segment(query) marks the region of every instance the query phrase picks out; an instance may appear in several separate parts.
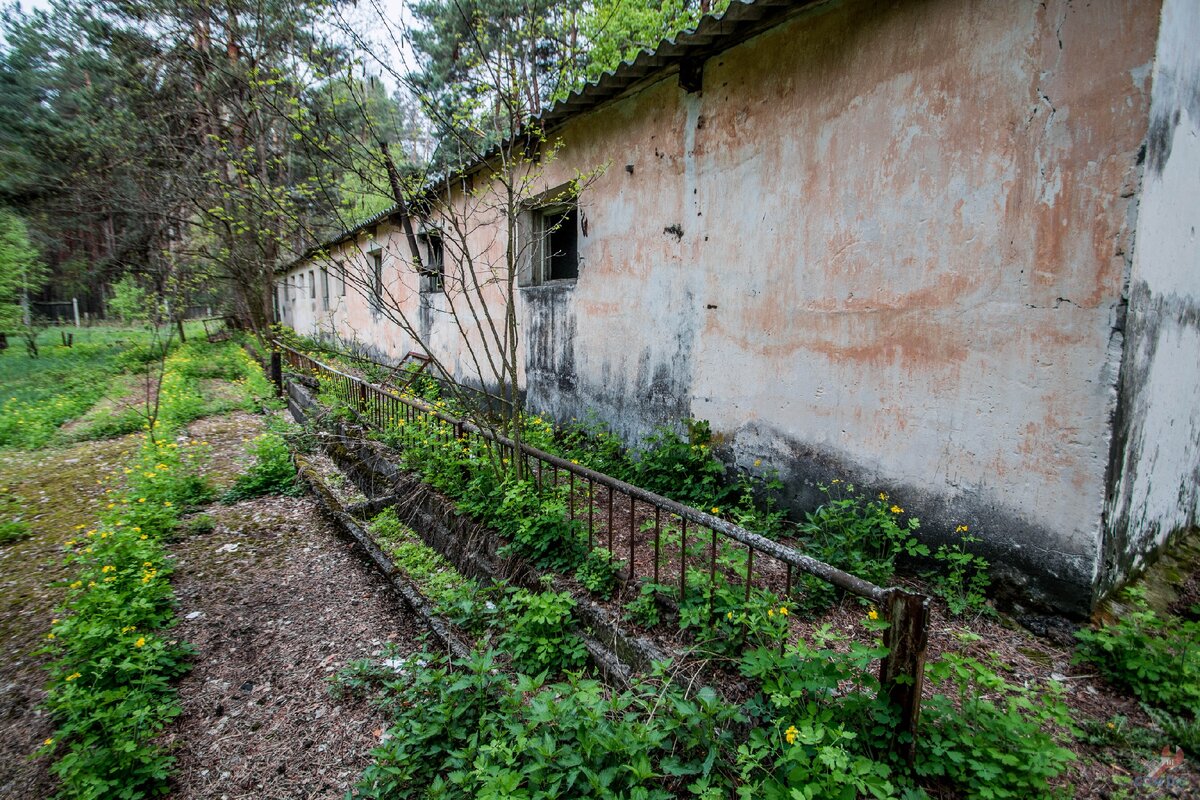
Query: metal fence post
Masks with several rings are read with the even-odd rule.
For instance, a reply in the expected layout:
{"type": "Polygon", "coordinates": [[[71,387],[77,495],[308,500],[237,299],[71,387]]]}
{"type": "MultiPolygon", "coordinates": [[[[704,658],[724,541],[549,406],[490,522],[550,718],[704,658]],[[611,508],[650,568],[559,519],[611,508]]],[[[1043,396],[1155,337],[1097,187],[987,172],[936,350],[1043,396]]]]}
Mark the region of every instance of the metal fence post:
{"type": "Polygon", "coordinates": [[[275,384],[277,396],[282,396],[283,392],[282,369],[282,356],[279,350],[273,350],[271,353],[270,368],[271,381],[275,384]]]}
{"type": "Polygon", "coordinates": [[[896,708],[900,716],[893,735],[893,750],[910,764],[914,761],[917,732],[919,720],[928,632],[929,610],[929,598],[897,588],[889,590],[882,604],[885,617],[890,624],[884,635],[883,641],[889,652],[880,665],[881,690],[896,708]]]}

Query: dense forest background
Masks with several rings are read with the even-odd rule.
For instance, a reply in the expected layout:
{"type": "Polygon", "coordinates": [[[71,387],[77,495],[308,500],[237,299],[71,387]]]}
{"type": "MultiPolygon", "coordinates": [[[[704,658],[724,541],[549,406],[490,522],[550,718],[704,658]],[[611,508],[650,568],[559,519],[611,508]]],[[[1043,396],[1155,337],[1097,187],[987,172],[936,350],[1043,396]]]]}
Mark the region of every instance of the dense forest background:
{"type": "Polygon", "coordinates": [[[708,0],[668,0],[657,5],[625,0],[412,0],[394,19],[379,2],[357,6],[337,0],[228,0],[58,0],[47,11],[8,6],[0,19],[0,301],[14,318],[23,301],[78,300],[85,313],[106,314],[115,296],[118,308],[179,315],[189,306],[217,307],[247,315],[257,326],[270,322],[274,268],[311,244],[414,195],[429,178],[471,161],[524,125],[540,108],[716,11],[708,0]]]}

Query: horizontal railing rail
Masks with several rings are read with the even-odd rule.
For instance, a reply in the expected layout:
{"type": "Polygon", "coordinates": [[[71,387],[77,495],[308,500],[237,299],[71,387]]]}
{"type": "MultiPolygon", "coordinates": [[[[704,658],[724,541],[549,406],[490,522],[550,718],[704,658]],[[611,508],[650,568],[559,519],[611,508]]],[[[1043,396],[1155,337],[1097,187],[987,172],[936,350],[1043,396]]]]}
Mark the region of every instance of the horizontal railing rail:
{"type": "MultiPolygon", "coordinates": [[[[718,568],[718,536],[746,548],[744,587],[749,599],[757,554],[784,564],[783,596],[792,595],[794,571],[810,574],[847,592],[875,603],[890,624],[883,637],[889,654],[881,661],[879,680],[902,714],[898,732],[907,732],[909,737],[897,737],[896,749],[911,759],[922,687],[929,609],[929,597],[898,587],[881,587],[710,513],[686,505],[524,443],[519,444],[520,458],[539,463],[533,473],[540,487],[548,472],[551,486],[560,485],[559,470],[568,476],[571,519],[578,519],[575,498],[578,487],[586,486],[589,547],[596,533],[596,487],[604,488],[601,512],[607,514],[608,551],[614,555],[614,527],[615,497],[619,494],[628,499],[628,577],[636,579],[637,503],[653,508],[653,580],[659,584],[660,563],[663,553],[663,512],[680,520],[678,600],[683,601],[687,588],[688,558],[688,524],[710,531],[708,568],[710,587],[718,568]]],[[[276,343],[278,351],[291,369],[331,379],[367,425],[381,429],[401,414],[410,423],[420,414],[451,425],[457,439],[469,434],[490,441],[512,455],[518,451],[517,443],[500,433],[451,415],[415,397],[405,396],[331,366],[289,346],[276,343]]],[[[273,378],[283,386],[277,360],[272,366],[273,378]]]]}

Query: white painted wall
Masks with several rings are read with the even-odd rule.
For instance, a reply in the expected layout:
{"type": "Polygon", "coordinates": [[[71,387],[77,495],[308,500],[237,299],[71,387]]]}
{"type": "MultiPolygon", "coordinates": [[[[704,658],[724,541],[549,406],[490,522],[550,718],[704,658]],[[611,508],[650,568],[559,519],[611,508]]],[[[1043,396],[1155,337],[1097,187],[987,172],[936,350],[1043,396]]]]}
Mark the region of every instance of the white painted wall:
{"type": "Polygon", "coordinates": [[[1167,0],[1164,4],[1153,77],[1149,137],[1131,277],[1125,360],[1123,364],[1112,485],[1106,512],[1106,589],[1137,570],[1174,535],[1193,528],[1200,517],[1200,150],[1200,4],[1193,0],[1167,0]]]}

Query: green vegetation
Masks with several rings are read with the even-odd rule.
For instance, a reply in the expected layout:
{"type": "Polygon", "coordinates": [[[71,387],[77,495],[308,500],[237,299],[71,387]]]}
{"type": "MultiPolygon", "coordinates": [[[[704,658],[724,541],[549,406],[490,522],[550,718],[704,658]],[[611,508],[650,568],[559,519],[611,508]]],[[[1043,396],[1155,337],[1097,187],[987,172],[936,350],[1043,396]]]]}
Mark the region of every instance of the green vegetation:
{"type": "MultiPolygon", "coordinates": [[[[68,542],[67,563],[74,572],[61,612],[48,635],[47,649],[52,655],[47,705],[59,725],[55,735],[42,749],[58,757],[51,769],[60,780],[62,798],[122,797],[134,798],[157,795],[165,789],[168,771],[174,759],[153,742],[157,733],[180,712],[170,681],[184,672],[190,648],[165,634],[174,621],[174,597],[168,578],[171,571],[162,540],[174,531],[180,512],[212,495],[197,469],[206,448],[145,438],[136,462],[124,470],[125,488],[110,488],[99,526],[68,542]]],[[[114,487],[119,487],[120,474],[112,476],[114,487]]]]}
{"type": "Polygon", "coordinates": [[[8,489],[8,487],[0,486],[0,546],[15,541],[25,538],[30,535],[31,531],[24,519],[26,504],[25,499],[8,489]]]}
{"type": "Polygon", "coordinates": [[[608,598],[616,587],[618,574],[622,567],[623,562],[614,558],[611,552],[604,548],[596,548],[589,553],[576,572],[576,577],[588,591],[601,597],[608,598]]]}
{"type": "Polygon", "coordinates": [[[515,678],[498,669],[497,653],[479,650],[466,659],[452,663],[443,656],[427,653],[409,658],[396,674],[381,682],[391,697],[386,705],[399,713],[386,742],[374,751],[376,760],[364,773],[358,787],[359,796],[373,798],[532,798],[536,797],[669,798],[677,795],[663,787],[703,786],[712,779],[721,748],[731,740],[727,730],[737,713],[720,703],[710,689],[702,689],[691,699],[669,682],[652,680],[636,684],[627,692],[613,693],[598,681],[571,675],[561,683],[546,683],[544,676],[515,678]]]}
{"type": "Polygon", "coordinates": [[[1157,612],[1149,606],[1142,591],[1132,587],[1124,592],[1132,607],[1113,623],[1080,630],[1076,635],[1079,643],[1075,659],[1093,664],[1108,680],[1125,688],[1141,700],[1146,711],[1165,735],[1165,743],[1181,746],[1195,757],[1200,759],[1200,621],[1157,612]]]}
{"type": "Polygon", "coordinates": [[[239,474],[234,484],[222,497],[223,502],[230,503],[270,494],[301,496],[304,492],[304,485],[298,478],[287,441],[279,433],[267,432],[256,437],[248,449],[254,460],[249,468],[239,474]]]}
{"type": "Polygon", "coordinates": [[[103,396],[113,378],[124,370],[123,349],[132,343],[148,344],[148,332],[100,328],[70,330],[74,335],[74,346],[69,348],[57,345],[59,330],[42,332],[39,359],[31,359],[12,347],[0,354],[0,384],[4,387],[0,402],[0,447],[35,449],[50,444],[62,424],[81,415],[103,396]]]}
{"type": "MultiPolygon", "coordinates": [[[[895,574],[897,561],[901,556],[928,556],[928,548],[914,539],[921,522],[915,517],[905,517],[903,508],[892,501],[884,491],[869,497],[853,485],[834,479],[830,485],[818,485],[827,500],[808,515],[799,528],[806,552],[841,569],[878,585],[888,585],[895,574]]],[[[813,576],[805,575],[800,578],[806,608],[817,609],[827,605],[836,597],[834,588],[813,576]]]]}
{"type": "MultiPolygon", "coordinates": [[[[165,357],[157,403],[146,419],[136,455],[110,476],[97,526],[75,525],[75,537],[67,541],[65,561],[73,576],[65,585],[65,599],[45,641],[50,657],[47,706],[57,725],[56,734],[45,742],[40,752],[56,756],[51,769],[60,780],[61,798],[146,797],[164,794],[173,757],[156,743],[156,737],[180,711],[171,682],[186,670],[190,647],[170,637],[175,605],[169,578],[172,568],[162,542],[177,530],[181,515],[210,501],[215,493],[199,469],[208,456],[208,445],[178,436],[184,423],[216,408],[257,406],[256,391],[271,394],[259,369],[232,343],[220,346],[188,342],[165,357]],[[234,380],[238,394],[214,405],[199,393],[199,381],[211,376],[234,380]]],[[[45,369],[26,373],[25,396],[52,391],[59,367],[50,357],[37,361],[45,369]]],[[[114,362],[149,363],[139,341],[121,358],[107,343],[97,371],[112,372],[114,362]]]]}
{"type": "Polygon", "coordinates": [[[1132,606],[1115,623],[1080,630],[1077,635],[1079,642],[1078,659],[1094,664],[1109,679],[1127,688],[1143,701],[1170,710],[1200,710],[1200,622],[1158,613],[1149,607],[1143,594],[1134,588],[1125,592],[1132,606]]]}

